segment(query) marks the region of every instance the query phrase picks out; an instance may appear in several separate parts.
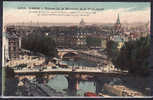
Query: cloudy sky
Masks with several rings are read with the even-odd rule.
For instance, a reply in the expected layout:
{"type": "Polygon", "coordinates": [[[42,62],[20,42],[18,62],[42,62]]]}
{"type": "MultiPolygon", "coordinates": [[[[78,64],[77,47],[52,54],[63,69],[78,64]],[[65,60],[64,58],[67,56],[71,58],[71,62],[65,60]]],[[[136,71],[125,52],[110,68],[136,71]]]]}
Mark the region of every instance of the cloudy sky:
{"type": "Polygon", "coordinates": [[[34,22],[38,22],[61,23],[79,23],[82,18],[84,19],[86,23],[112,23],[116,22],[117,17],[118,13],[120,15],[120,19],[122,23],[145,22],[151,21],[150,20],[151,11],[150,8],[151,4],[148,2],[102,2],[14,2],[7,1],[3,2],[3,22],[4,24],[11,23],[21,23],[34,22]],[[90,8],[105,9],[103,10],[97,11],[94,14],[95,10],[91,10],[90,12],[92,12],[87,16],[81,16],[81,14],[86,14],[85,11],[80,12],[78,13],[79,10],[64,10],[64,13],[63,13],[59,10],[44,10],[45,7],[50,8],[90,8]],[[30,10],[31,7],[39,7],[42,9],[40,10],[30,10]],[[76,17],[75,15],[73,16],[70,15],[70,12],[77,12],[76,17]],[[54,14],[51,12],[56,12],[55,15],[51,15],[54,14]],[[60,14],[64,14],[60,16],[57,15],[60,14]],[[42,11],[39,13],[38,15],[38,11],[42,11]],[[70,16],[65,16],[68,14],[70,16]]]}

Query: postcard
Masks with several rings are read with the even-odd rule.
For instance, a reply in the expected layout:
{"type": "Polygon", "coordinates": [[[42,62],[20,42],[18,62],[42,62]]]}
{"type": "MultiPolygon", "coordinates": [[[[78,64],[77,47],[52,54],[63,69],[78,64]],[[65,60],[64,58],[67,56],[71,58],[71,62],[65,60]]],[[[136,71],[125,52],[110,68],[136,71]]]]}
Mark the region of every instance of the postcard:
{"type": "Polygon", "coordinates": [[[3,1],[3,35],[2,40],[3,40],[2,79],[2,92],[4,97],[72,97],[100,97],[104,98],[118,97],[147,97],[152,96],[151,91],[151,85],[150,80],[152,79],[151,74],[152,67],[149,62],[150,48],[150,43],[151,3],[149,2],[51,2],[3,1]]]}

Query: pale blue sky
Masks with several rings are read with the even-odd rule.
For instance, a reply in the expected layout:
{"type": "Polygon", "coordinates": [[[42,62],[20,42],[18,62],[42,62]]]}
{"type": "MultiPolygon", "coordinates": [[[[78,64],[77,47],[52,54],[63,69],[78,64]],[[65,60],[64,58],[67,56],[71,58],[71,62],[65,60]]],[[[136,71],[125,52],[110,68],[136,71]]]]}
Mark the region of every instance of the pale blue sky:
{"type": "Polygon", "coordinates": [[[79,23],[79,22],[82,18],[88,23],[113,23],[116,21],[118,12],[120,14],[120,18],[121,22],[130,22],[128,23],[137,22],[147,22],[150,20],[151,4],[150,2],[26,2],[7,1],[3,2],[3,4],[4,9],[3,10],[3,22],[6,23],[26,22],[32,22],[30,21],[37,22],[44,22],[57,23],[55,22],[62,23],[66,23],[64,22],[73,23],[79,23]],[[34,7],[38,7],[42,8],[46,7],[51,8],[101,8],[105,9],[95,14],[90,14],[90,16],[71,16],[73,15],[67,16],[52,16],[48,15],[38,16],[38,15],[34,13],[30,13],[28,9],[24,10],[22,10],[16,9],[20,7],[27,7],[25,8],[34,7]]]}
{"type": "Polygon", "coordinates": [[[18,7],[24,7],[22,6],[27,7],[63,7],[78,8],[104,8],[105,10],[112,9],[127,8],[132,8],[128,10],[131,10],[129,11],[143,10],[151,6],[150,3],[151,2],[18,2],[14,1],[10,2],[11,1],[6,1],[4,2],[3,3],[3,7],[6,9],[10,9],[14,8],[14,9],[18,7]]]}

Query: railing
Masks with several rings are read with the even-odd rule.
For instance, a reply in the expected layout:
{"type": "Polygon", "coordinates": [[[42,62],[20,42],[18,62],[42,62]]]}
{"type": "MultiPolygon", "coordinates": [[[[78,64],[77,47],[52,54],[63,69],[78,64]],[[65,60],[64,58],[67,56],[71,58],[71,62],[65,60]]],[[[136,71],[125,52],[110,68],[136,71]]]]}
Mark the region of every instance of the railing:
{"type": "Polygon", "coordinates": [[[57,51],[61,52],[60,51],[62,52],[63,50],[64,52],[69,51],[76,51],[78,50],[68,49],[59,49],[57,51]]]}
{"type": "Polygon", "coordinates": [[[103,69],[96,67],[71,67],[67,68],[58,68],[54,69],[54,68],[40,69],[28,69],[28,68],[20,70],[14,70],[15,73],[27,73],[30,72],[28,73],[42,72],[81,72],[79,73],[83,72],[87,72],[102,73],[117,73],[122,71],[120,71],[107,69],[101,68],[103,69]]]}

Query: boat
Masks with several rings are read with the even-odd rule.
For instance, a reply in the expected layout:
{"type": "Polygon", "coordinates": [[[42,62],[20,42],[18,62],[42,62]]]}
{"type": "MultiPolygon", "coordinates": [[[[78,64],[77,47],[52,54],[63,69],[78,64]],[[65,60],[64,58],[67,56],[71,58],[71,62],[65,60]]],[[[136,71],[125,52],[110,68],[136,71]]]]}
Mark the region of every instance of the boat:
{"type": "Polygon", "coordinates": [[[84,96],[92,97],[99,96],[95,93],[91,92],[87,92],[83,94],[85,95],[84,96]]]}

